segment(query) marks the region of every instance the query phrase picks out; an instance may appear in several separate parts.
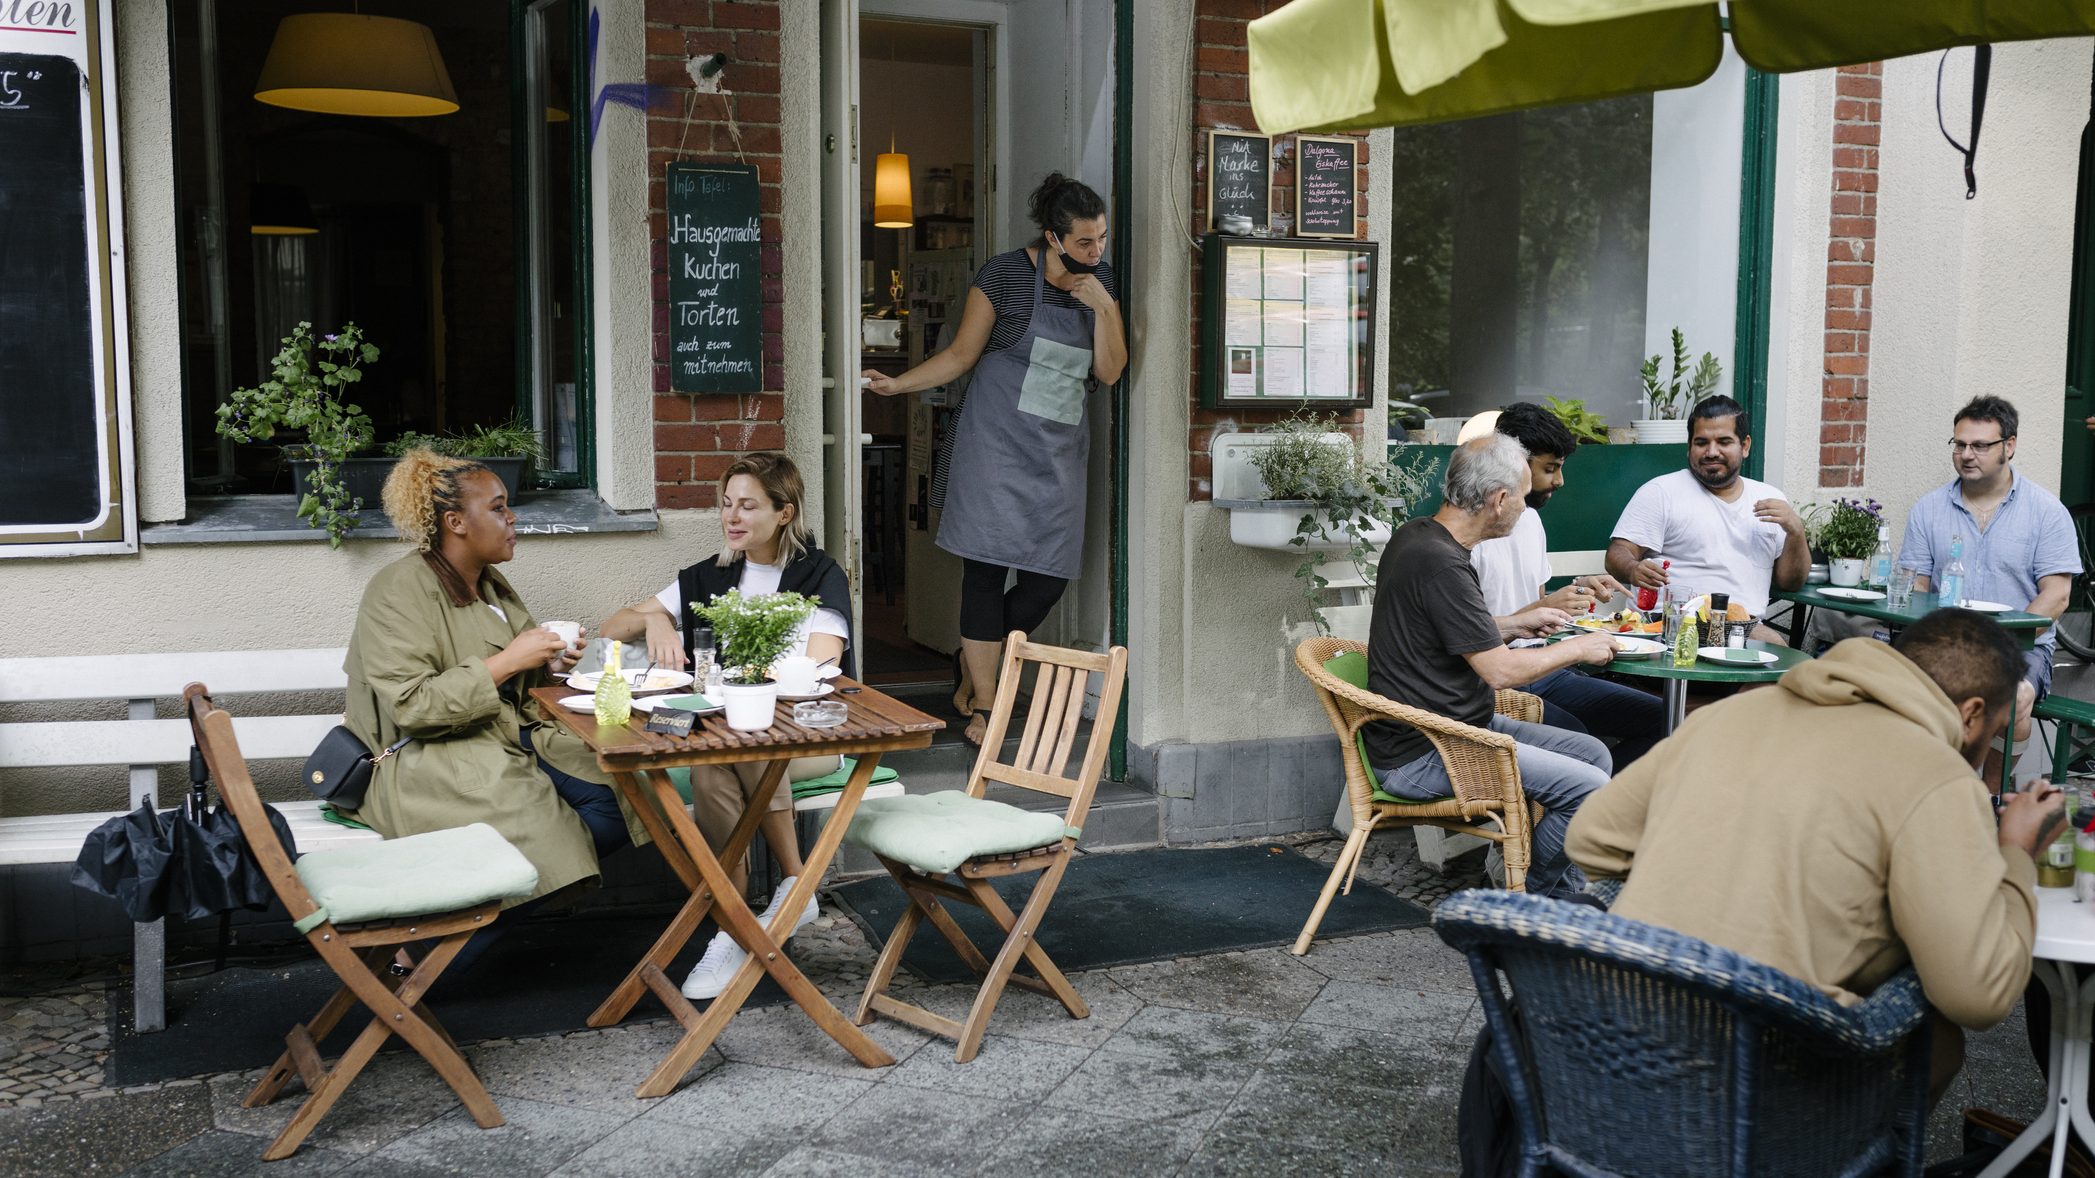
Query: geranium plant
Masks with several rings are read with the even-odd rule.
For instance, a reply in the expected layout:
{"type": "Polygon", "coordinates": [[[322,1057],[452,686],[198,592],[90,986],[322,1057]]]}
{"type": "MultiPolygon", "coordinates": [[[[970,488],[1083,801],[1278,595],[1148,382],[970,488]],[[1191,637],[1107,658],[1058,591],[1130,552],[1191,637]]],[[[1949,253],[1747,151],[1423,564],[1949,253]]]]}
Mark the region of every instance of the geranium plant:
{"type": "Polygon", "coordinates": [[[1819,545],[1830,560],[1866,560],[1875,550],[1879,528],[1883,523],[1881,506],[1875,499],[1857,500],[1843,497],[1834,501],[1820,529],[1819,545]]]}
{"type": "Polygon", "coordinates": [[[380,349],[366,342],[359,327],[349,322],[339,332],[315,338],[311,322],[302,321],[285,337],[271,362],[272,378],[251,388],[238,389],[217,410],[217,433],[238,443],[270,439],[280,429],[304,431],[305,442],[282,447],[287,456],[311,459],[315,465],[296,512],[310,526],[326,530],[331,547],[339,547],[345,534],[357,525],[361,499],[352,497],[341,480],[340,463],[372,442],[373,424],[360,406],[346,400],[349,390],[362,379],[361,366],[377,361],[380,349]]]}
{"type": "Polygon", "coordinates": [[[820,599],[786,591],[746,597],[737,589],[715,597],[708,603],[693,603],[690,610],[712,628],[720,646],[723,671],[727,682],[751,687],[770,681],[769,667],[793,648],[795,632],[820,604],[820,599]]]}

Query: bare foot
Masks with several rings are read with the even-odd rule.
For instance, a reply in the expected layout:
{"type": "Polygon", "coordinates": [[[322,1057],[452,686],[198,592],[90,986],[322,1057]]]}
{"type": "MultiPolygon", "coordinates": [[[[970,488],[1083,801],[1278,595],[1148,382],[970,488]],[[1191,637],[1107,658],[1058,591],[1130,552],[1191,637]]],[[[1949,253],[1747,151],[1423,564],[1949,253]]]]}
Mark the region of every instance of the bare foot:
{"type": "Polygon", "coordinates": [[[977,711],[973,713],[971,718],[964,732],[964,738],[972,745],[980,747],[985,736],[988,716],[986,712],[977,711]]]}
{"type": "Polygon", "coordinates": [[[952,701],[953,708],[956,714],[969,717],[973,703],[973,691],[965,659],[957,652],[954,657],[956,675],[956,686],[952,701]]]}

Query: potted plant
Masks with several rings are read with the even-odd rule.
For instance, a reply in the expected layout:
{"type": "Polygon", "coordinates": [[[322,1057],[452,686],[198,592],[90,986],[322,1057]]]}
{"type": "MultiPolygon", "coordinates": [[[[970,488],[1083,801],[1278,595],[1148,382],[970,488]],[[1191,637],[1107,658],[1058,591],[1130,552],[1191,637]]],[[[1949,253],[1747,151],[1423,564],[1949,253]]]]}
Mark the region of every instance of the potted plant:
{"type": "Polygon", "coordinates": [[[1836,586],[1851,587],[1861,583],[1868,559],[1875,550],[1879,528],[1882,524],[1881,505],[1872,498],[1866,501],[1840,498],[1831,506],[1820,529],[1820,544],[1829,561],[1831,583],[1836,586]]]}
{"type": "Polygon", "coordinates": [[[1546,400],[1548,410],[1562,422],[1578,442],[1584,444],[1607,444],[1610,440],[1610,432],[1603,415],[1591,412],[1582,399],[1564,399],[1548,396],[1546,400]]]}
{"type": "Polygon", "coordinates": [[[467,433],[440,436],[410,431],[384,446],[384,454],[397,458],[416,448],[427,448],[443,455],[473,459],[486,465],[503,480],[513,502],[524,497],[531,468],[544,460],[543,444],[537,431],[519,417],[493,427],[475,426],[467,433]]]}
{"type": "Polygon", "coordinates": [[[1672,354],[1670,378],[1662,382],[1658,376],[1663,356],[1655,354],[1647,358],[1641,368],[1642,397],[1648,416],[1635,421],[1636,437],[1640,443],[1684,444],[1687,439],[1686,417],[1696,403],[1714,393],[1722,375],[1721,364],[1712,353],[1705,352],[1692,370],[1688,369],[1688,355],[1682,331],[1676,327],[1671,330],[1672,354]]]}
{"type": "Polygon", "coordinates": [[[720,650],[724,678],[723,693],[728,727],[743,731],[759,731],[773,726],[778,686],[770,676],[770,666],[792,649],[795,632],[812,614],[820,600],[787,591],[746,597],[734,589],[704,604],[692,603],[691,611],[713,628],[720,650]]]}
{"type": "Polygon", "coordinates": [[[361,330],[349,322],[339,332],[314,338],[311,323],[302,321],[283,340],[271,363],[272,378],[252,388],[237,389],[217,410],[217,433],[235,442],[246,443],[269,439],[279,429],[303,431],[305,441],[283,446],[284,455],[293,461],[294,480],[303,488],[297,513],[309,526],[326,530],[330,546],[338,548],[344,536],[358,524],[357,510],[366,502],[345,483],[344,464],[372,441],[372,421],[359,406],[346,400],[348,389],[362,379],[361,366],[377,361],[380,349],[364,341],[361,330]]]}

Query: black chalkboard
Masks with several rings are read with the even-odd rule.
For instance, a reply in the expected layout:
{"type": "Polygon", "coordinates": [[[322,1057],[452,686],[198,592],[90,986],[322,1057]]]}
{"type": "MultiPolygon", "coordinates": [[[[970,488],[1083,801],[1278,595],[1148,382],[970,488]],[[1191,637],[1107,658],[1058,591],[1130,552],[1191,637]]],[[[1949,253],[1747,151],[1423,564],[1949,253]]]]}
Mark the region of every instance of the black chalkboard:
{"type": "Polygon", "coordinates": [[[1308,238],[1352,238],[1356,236],[1356,167],[1360,140],[1350,138],[1299,136],[1296,176],[1296,236],[1308,238]]]}
{"type": "Polygon", "coordinates": [[[757,170],[751,165],[669,163],[666,188],[671,388],[690,393],[741,393],[761,391],[763,382],[760,226],[757,170]]]}
{"type": "Polygon", "coordinates": [[[1248,216],[1252,230],[1270,227],[1271,209],[1271,140],[1269,136],[1253,133],[1213,130],[1208,133],[1208,199],[1209,229],[1222,232],[1222,219],[1234,215],[1248,216]]]}
{"type": "Polygon", "coordinates": [[[0,527],[88,524],[101,514],[104,468],[97,442],[101,421],[91,316],[81,71],[72,58],[0,52],[0,212],[0,527]]]}

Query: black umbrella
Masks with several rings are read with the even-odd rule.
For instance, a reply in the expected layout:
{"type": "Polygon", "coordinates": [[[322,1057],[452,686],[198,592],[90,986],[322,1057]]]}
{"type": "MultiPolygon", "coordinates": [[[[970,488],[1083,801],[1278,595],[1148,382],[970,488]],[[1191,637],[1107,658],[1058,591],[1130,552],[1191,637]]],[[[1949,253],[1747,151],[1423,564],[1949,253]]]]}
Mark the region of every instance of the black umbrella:
{"type": "MultiPolygon", "coordinates": [[[[181,807],[157,813],[149,804],[104,823],[89,833],[71,875],[74,885],[115,900],[134,922],[147,922],[167,916],[195,919],[227,912],[235,908],[266,909],[275,895],[262,869],[248,849],[234,813],[222,805],[214,809],[205,804],[208,772],[199,753],[193,748],[190,759],[191,788],[181,807]]],[[[273,807],[263,807],[287,852],[296,858],[295,844],[287,822],[273,807]]]]}

